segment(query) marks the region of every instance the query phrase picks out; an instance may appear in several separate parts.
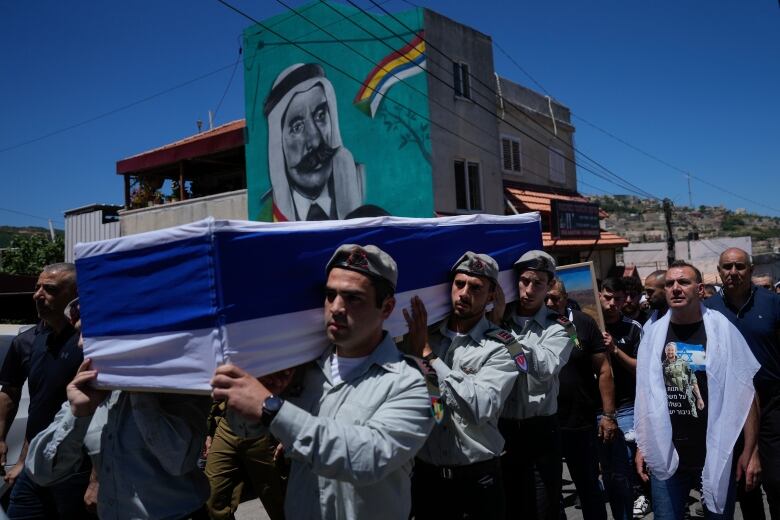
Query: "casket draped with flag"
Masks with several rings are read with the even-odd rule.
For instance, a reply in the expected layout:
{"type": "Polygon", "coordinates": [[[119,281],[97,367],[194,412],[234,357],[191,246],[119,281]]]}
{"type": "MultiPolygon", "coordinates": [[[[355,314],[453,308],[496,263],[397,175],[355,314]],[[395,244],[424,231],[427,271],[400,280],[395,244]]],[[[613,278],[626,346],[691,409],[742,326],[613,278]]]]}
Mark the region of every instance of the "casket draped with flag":
{"type": "Polygon", "coordinates": [[[75,249],[85,353],[99,372],[98,385],[104,388],[207,393],[211,376],[219,364],[230,362],[260,376],[316,359],[327,345],[323,319],[324,268],[337,246],[347,243],[378,245],[396,260],[399,274],[395,310],[384,326],[395,337],[408,331],[401,312],[415,294],[424,299],[430,323],[441,319],[450,309],[448,281],[450,267],[467,250],[489,254],[497,260],[501,271],[499,279],[509,302],[517,295],[511,272],[512,263],[527,250],[541,249],[541,230],[538,212],[511,216],[473,215],[427,219],[391,217],[368,218],[343,221],[264,223],[207,219],[192,224],[110,240],[76,245],[75,249]]]}

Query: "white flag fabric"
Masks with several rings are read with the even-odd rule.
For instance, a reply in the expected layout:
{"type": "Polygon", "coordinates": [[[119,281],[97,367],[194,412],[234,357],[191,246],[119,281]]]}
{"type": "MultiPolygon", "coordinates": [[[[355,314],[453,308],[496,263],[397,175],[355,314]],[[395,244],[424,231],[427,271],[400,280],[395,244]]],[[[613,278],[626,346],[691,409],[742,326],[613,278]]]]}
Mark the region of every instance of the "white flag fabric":
{"type": "Polygon", "coordinates": [[[207,219],[183,226],[75,246],[75,251],[82,319],[85,357],[91,358],[98,373],[98,385],[102,388],[206,393],[210,391],[209,382],[217,366],[228,361],[259,377],[318,358],[327,345],[323,317],[325,265],[340,244],[376,245],[396,259],[399,273],[396,308],[384,327],[395,337],[408,331],[400,309],[409,307],[411,296],[419,295],[427,307],[429,324],[443,318],[449,311],[449,269],[466,250],[492,255],[500,265],[499,279],[509,302],[516,297],[516,287],[510,267],[527,250],[542,248],[540,218],[538,212],[511,216],[471,215],[430,219],[383,217],[336,221],[267,223],[207,219]]]}

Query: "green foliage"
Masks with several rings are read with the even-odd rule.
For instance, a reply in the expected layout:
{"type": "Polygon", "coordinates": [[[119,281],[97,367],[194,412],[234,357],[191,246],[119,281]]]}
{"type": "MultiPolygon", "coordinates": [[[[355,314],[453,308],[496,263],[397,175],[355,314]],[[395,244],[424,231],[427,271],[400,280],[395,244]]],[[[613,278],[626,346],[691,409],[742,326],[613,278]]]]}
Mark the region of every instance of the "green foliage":
{"type": "Polygon", "coordinates": [[[734,231],[741,227],[745,226],[745,220],[738,216],[728,213],[723,217],[722,224],[722,230],[725,232],[734,231]]]}
{"type": "Polygon", "coordinates": [[[45,265],[64,261],[64,238],[60,235],[56,235],[53,243],[48,234],[23,234],[13,238],[8,249],[4,250],[0,259],[0,270],[12,274],[21,274],[37,276],[45,265]]]}

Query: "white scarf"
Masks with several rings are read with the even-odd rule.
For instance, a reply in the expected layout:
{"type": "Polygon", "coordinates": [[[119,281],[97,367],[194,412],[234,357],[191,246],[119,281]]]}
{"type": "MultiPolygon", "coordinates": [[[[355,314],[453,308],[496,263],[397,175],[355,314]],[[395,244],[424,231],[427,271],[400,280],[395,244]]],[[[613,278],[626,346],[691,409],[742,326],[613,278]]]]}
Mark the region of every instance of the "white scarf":
{"type": "MultiPolygon", "coordinates": [[[[705,462],[702,475],[703,497],[709,511],[720,513],[724,511],[731,474],[733,448],[747,418],[754,396],[753,377],[760,367],[741,334],[723,315],[702,305],[701,310],[707,339],[706,350],[706,369],[708,392],[708,409],[705,462]]],[[[665,345],[672,312],[671,308],[664,316],[647,328],[638,350],[636,380],[636,394],[634,416],[637,443],[653,476],[665,481],[676,473],[679,461],[672,439],[672,428],[668,410],[666,387],[664,382],[661,357],[665,345]]]]}

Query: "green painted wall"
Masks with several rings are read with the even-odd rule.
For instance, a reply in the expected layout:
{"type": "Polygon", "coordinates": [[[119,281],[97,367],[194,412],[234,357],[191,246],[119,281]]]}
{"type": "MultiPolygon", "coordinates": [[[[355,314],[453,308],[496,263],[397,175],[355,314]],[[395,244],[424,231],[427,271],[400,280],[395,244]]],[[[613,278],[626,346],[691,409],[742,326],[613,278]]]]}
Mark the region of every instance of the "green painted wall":
{"type": "Polygon", "coordinates": [[[347,5],[315,2],[265,21],[263,25],[281,34],[283,38],[257,24],[244,31],[244,55],[247,133],[246,154],[249,218],[255,220],[305,220],[304,210],[322,187],[318,203],[332,205],[323,209],[328,218],[342,218],[355,209],[371,204],[397,216],[429,217],[434,215],[427,82],[425,73],[415,63],[425,65],[424,43],[418,37],[422,28],[423,10],[415,9],[394,14],[403,24],[386,15],[365,14],[347,5]],[[297,160],[320,142],[335,149],[335,155],[313,155],[308,162],[297,160]],[[385,93],[371,111],[373,89],[367,88],[359,98],[364,82],[385,93]],[[295,191],[307,195],[302,198],[291,194],[295,191]]]}

